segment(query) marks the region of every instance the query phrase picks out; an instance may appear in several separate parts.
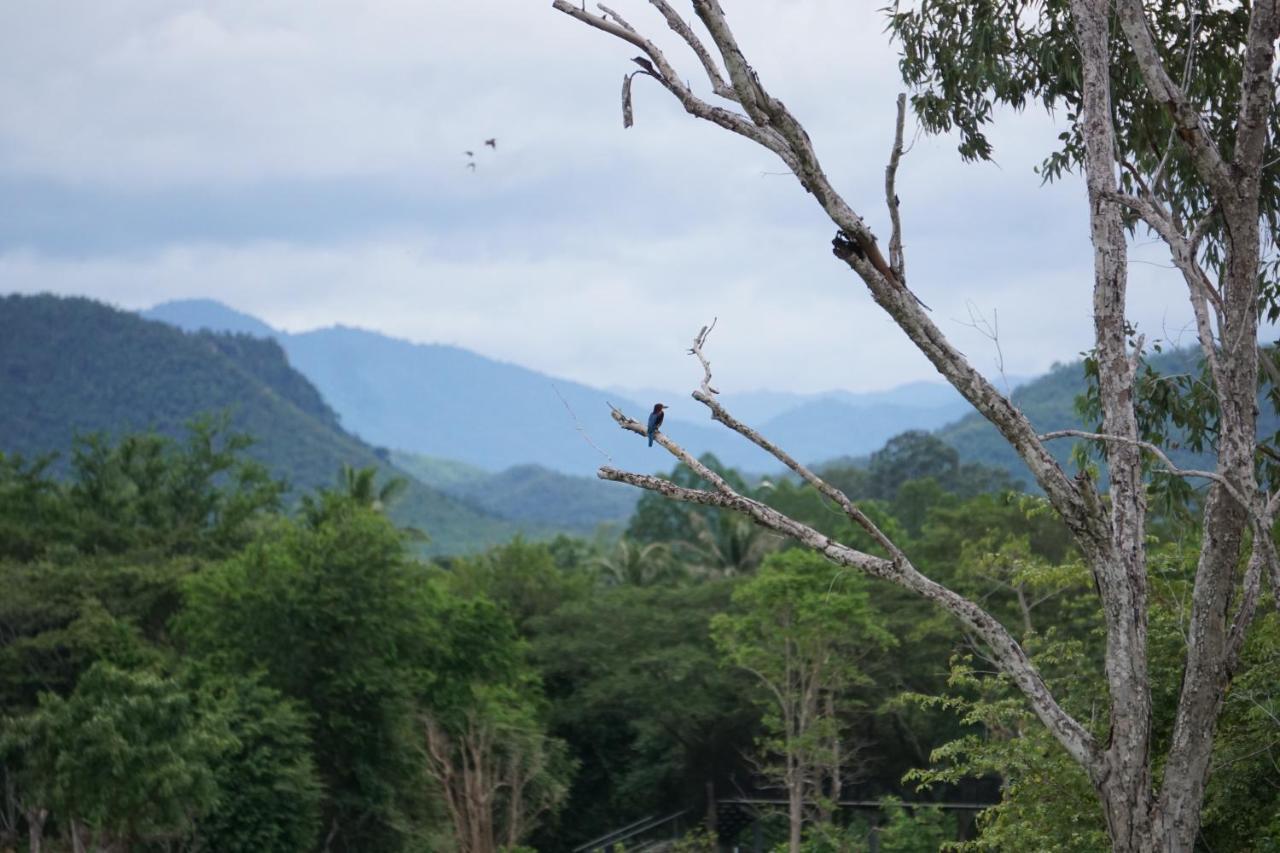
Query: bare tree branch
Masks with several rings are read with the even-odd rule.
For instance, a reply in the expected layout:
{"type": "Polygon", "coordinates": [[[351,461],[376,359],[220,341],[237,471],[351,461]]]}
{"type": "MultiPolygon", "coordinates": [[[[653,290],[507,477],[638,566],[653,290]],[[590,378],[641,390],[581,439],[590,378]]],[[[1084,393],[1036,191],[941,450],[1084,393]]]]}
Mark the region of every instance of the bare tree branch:
{"type": "Polygon", "coordinates": [[[691,114],[712,121],[753,140],[778,154],[833,221],[861,251],[840,256],[862,279],[875,299],[893,318],[946,379],[996,427],[1017,452],[1086,552],[1096,557],[1109,548],[1109,526],[1104,505],[1079,492],[1088,485],[1074,483],[1036,438],[1035,429],[1020,411],[976,370],[927,316],[917,298],[902,285],[879,250],[873,233],[832,187],[820,164],[807,134],[782,103],[769,95],[743,56],[719,6],[714,0],[695,0],[694,7],[720,53],[746,117],[712,107],[694,98],[678,80],[665,58],[648,40],[581,10],[564,0],[553,0],[555,9],[645,50],[664,76],[666,85],[691,114]]]}
{"type": "Polygon", "coordinates": [[[554,8],[594,28],[610,34],[639,48],[647,55],[659,72],[662,84],[675,96],[689,113],[757,142],[777,154],[790,168],[794,168],[794,158],[787,144],[774,129],[757,126],[745,116],[710,104],[696,97],[684,83],[661,51],[653,43],[636,32],[600,16],[593,15],[565,0],[553,0],[554,8]]]}
{"type": "Polygon", "coordinates": [[[906,97],[905,93],[899,93],[896,103],[897,111],[894,140],[891,150],[889,162],[885,170],[885,197],[891,221],[891,236],[889,244],[889,261],[891,269],[898,281],[905,283],[905,263],[903,252],[899,200],[896,190],[896,174],[903,151],[903,135],[905,119],[906,97]]]}
{"type": "Polygon", "coordinates": [[[697,357],[704,370],[704,377],[700,389],[693,393],[693,397],[709,408],[713,419],[725,425],[772,455],[829,499],[836,503],[847,516],[869,534],[877,543],[881,545],[895,562],[906,563],[906,558],[902,551],[840,490],[831,485],[760,434],[736,419],[718,403],[714,395],[718,393],[710,386],[711,376],[710,365],[702,350],[712,327],[704,326],[695,339],[690,353],[697,357]]]}
{"type": "MultiPolygon", "coordinates": [[[[779,448],[728,414],[716,401],[711,386],[710,365],[701,351],[711,327],[703,327],[694,341],[693,351],[703,368],[702,387],[692,395],[710,408],[715,418],[774,455],[844,509],[892,555],[891,559],[870,555],[844,545],[761,502],[738,493],[725,480],[660,431],[653,439],[713,487],[714,491],[685,488],[661,477],[631,473],[607,466],[597,472],[601,479],[631,484],[677,500],[732,510],[752,518],[757,524],[811,548],[834,562],[895,583],[939,604],[989,645],[1002,670],[1028,699],[1034,711],[1072,756],[1092,772],[1097,772],[1097,746],[1089,732],[1060,707],[1027,656],[1006,628],[978,605],[920,573],[900,549],[880,531],[843,493],[826,483],[779,448]]],[[[645,426],[613,407],[612,416],[622,429],[645,436],[645,426]]]]}
{"type": "Polygon", "coordinates": [[[1160,57],[1143,8],[1142,0],[1115,0],[1115,11],[1148,88],[1157,101],[1165,105],[1173,119],[1175,131],[1186,145],[1201,177],[1217,193],[1224,196],[1234,195],[1235,190],[1234,180],[1215,142],[1204,127],[1199,113],[1188,101],[1181,88],[1170,77],[1160,57]]]}
{"type": "Polygon", "coordinates": [[[687,23],[674,11],[666,0],[649,0],[667,21],[671,29],[681,36],[694,52],[703,66],[713,91],[716,95],[736,103],[738,99],[735,91],[726,84],[709,52],[687,23]]]}
{"type": "MultiPolygon", "coordinates": [[[[658,493],[672,499],[736,511],[752,518],[761,525],[816,550],[831,561],[898,584],[938,603],[989,644],[1002,670],[1027,697],[1034,711],[1071,755],[1085,767],[1095,767],[1097,747],[1092,736],[1057,703],[1028,657],[1004,627],[978,606],[922,575],[911,566],[863,553],[843,545],[763,504],[734,492],[713,492],[682,487],[662,478],[603,467],[597,473],[601,479],[626,483],[658,493]]],[[[668,440],[663,444],[680,459],[692,458],[668,440]]]]}
{"type": "Polygon", "coordinates": [[[1182,469],[1175,465],[1160,447],[1148,441],[1122,436],[1104,434],[1072,429],[1054,431],[1042,434],[1040,438],[1046,441],[1067,437],[1072,437],[1103,442],[1115,442],[1138,447],[1157,457],[1163,464],[1168,472],[1176,476],[1208,479],[1220,485],[1246,509],[1250,509],[1250,503],[1240,491],[1226,478],[1218,472],[1192,469],[1182,469]]]}

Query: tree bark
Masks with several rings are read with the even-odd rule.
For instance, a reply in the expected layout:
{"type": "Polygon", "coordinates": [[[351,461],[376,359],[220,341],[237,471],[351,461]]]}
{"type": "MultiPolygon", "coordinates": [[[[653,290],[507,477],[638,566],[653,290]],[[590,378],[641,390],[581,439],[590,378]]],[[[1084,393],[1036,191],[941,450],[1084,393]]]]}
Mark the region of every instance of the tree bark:
{"type": "Polygon", "coordinates": [[[1091,238],[1094,251],[1094,325],[1104,432],[1130,441],[1113,441],[1106,445],[1111,504],[1111,540],[1108,552],[1095,558],[1091,566],[1099,590],[1106,629],[1105,673],[1110,695],[1109,741],[1100,766],[1093,768],[1092,779],[1100,797],[1115,851],[1138,850],[1152,838],[1153,800],[1150,764],[1151,694],[1147,668],[1147,600],[1145,550],[1145,488],[1143,483],[1133,387],[1136,359],[1130,360],[1126,346],[1127,243],[1119,205],[1116,201],[1115,144],[1110,87],[1110,0],[1074,0],[1072,7],[1076,38],[1082,65],[1085,166],[1091,238]]]}
{"type": "Polygon", "coordinates": [[[48,815],[48,810],[41,808],[29,808],[24,811],[27,824],[29,853],[41,853],[43,846],[43,831],[48,815]]]}

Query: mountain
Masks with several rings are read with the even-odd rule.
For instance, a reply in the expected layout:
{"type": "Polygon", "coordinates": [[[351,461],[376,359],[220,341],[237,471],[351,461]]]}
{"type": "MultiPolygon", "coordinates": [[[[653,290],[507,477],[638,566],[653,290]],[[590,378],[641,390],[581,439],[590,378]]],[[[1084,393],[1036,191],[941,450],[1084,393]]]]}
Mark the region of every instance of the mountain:
{"type": "Polygon", "coordinates": [[[641,494],[636,489],[591,477],[567,475],[535,465],[516,466],[497,473],[491,473],[449,460],[442,460],[399,451],[391,453],[393,462],[425,483],[460,501],[486,512],[515,522],[547,526],[582,534],[592,533],[602,524],[625,527],[641,494]]]}
{"type": "MultiPolygon", "coordinates": [[[[961,417],[970,407],[950,385],[940,382],[915,381],[885,390],[869,392],[854,392],[843,390],[831,390],[813,393],[762,390],[722,393],[721,403],[745,423],[762,424],[814,403],[831,401],[859,411],[886,406],[897,407],[900,417],[910,420],[917,410],[951,410],[948,420],[961,417]]],[[[652,389],[611,388],[613,392],[627,399],[651,400],[684,399],[688,394],[652,389]]],[[[912,423],[897,430],[894,434],[910,429],[929,428],[921,424],[912,423]]],[[[1014,387],[1026,379],[1011,380],[1014,387]]],[[[840,413],[839,417],[847,417],[847,413],[840,413]]],[[[671,415],[676,419],[681,419],[679,415],[671,415]]],[[[833,413],[840,410],[829,408],[833,413]]]]}
{"type": "Polygon", "coordinates": [[[882,404],[851,405],[832,398],[821,399],[801,405],[775,417],[764,424],[760,431],[797,458],[811,461],[830,457],[834,448],[843,456],[861,456],[879,449],[891,438],[904,432],[904,424],[911,424],[910,428],[930,431],[952,422],[970,406],[957,398],[957,402],[933,407],[923,407],[882,404]]]}
{"type": "MultiPolygon", "coordinates": [[[[1054,430],[1091,428],[1084,424],[1075,411],[1075,399],[1087,390],[1082,362],[1075,361],[1064,365],[1055,365],[1050,372],[1015,389],[1011,399],[1040,433],[1054,430]]],[[[976,411],[937,430],[935,434],[958,451],[963,460],[1005,468],[1016,478],[1031,484],[1031,479],[1025,465],[994,427],[976,411]]],[[[1073,441],[1069,439],[1060,439],[1049,444],[1050,453],[1064,466],[1069,462],[1073,441]]]]}
{"type": "MultiPolygon", "coordinates": [[[[671,458],[618,429],[609,416],[610,403],[642,421],[656,398],[671,404],[666,431],[694,454],[713,453],[724,463],[745,471],[775,471],[778,462],[740,437],[711,422],[704,408],[684,395],[638,390],[639,403],[625,392],[601,390],[484,357],[458,347],[413,343],[364,330],[340,326],[293,334],[272,330],[253,318],[207,300],[163,303],[143,314],[186,328],[245,328],[253,324],[280,343],[293,366],[313,382],[347,428],[373,444],[435,458],[452,459],[493,474],[529,463],[563,473],[590,476],[603,463],[640,471],[670,470],[671,458]]],[[[813,396],[764,391],[725,394],[723,400],[730,410],[805,461],[864,454],[881,447],[886,439],[909,429],[932,429],[962,416],[968,407],[949,386],[938,383],[915,383],[890,390],[860,394],[838,391],[813,396]]]]}
{"type": "MultiPolygon", "coordinates": [[[[1086,391],[1083,363],[1079,360],[1063,365],[1056,365],[1046,374],[1019,387],[1013,392],[1012,401],[1026,415],[1039,433],[1065,429],[1094,430],[1097,425],[1085,423],[1075,412],[1075,399],[1086,391]]],[[[1030,484],[1032,480],[1025,466],[991,424],[975,412],[937,430],[935,434],[958,451],[964,461],[982,463],[1006,469],[1016,478],[1030,484]]],[[[1149,355],[1146,361],[1157,374],[1164,376],[1187,374],[1198,375],[1200,357],[1198,349],[1188,348],[1149,355]]],[[[1172,447],[1167,452],[1173,462],[1181,468],[1213,469],[1215,459],[1208,453],[1196,454],[1184,448],[1172,447]]],[[[1258,435],[1269,436],[1280,430],[1280,420],[1270,402],[1259,395],[1258,435]]],[[[1049,444],[1050,451],[1058,461],[1069,469],[1074,439],[1058,439],[1049,444]]],[[[1175,431],[1173,444],[1178,444],[1175,431]]]]}
{"type": "MultiPolygon", "coordinates": [[[[0,440],[0,450],[31,456],[61,450],[64,462],[75,435],[99,431],[115,437],[127,432],[151,429],[169,436],[183,435],[186,423],[202,413],[228,411],[233,429],[250,434],[257,440],[250,454],[299,491],[334,485],[341,464],[379,467],[383,478],[403,475],[367,444],[343,431],[337,417],[312,384],[290,366],[280,345],[273,339],[206,332],[190,333],[82,298],[0,296],[0,440]]],[[[408,490],[390,512],[398,522],[424,529],[432,538],[427,550],[443,554],[506,540],[522,527],[460,502],[413,479],[408,490]]],[[[526,525],[531,534],[543,531],[526,525]]]]}
{"type": "Polygon", "coordinates": [[[273,328],[255,317],[234,310],[216,301],[207,299],[191,299],[166,302],[156,306],[145,313],[146,318],[161,321],[188,331],[206,330],[216,332],[227,332],[267,338],[275,336],[276,332],[273,328]]]}

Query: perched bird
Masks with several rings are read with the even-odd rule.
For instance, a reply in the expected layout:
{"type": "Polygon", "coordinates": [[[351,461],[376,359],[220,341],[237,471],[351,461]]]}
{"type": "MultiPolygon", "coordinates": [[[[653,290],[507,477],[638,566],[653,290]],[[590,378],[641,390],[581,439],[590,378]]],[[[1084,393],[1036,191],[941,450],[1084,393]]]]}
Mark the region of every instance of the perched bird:
{"type": "Polygon", "coordinates": [[[484,145],[492,148],[496,151],[496,138],[489,138],[484,141],[484,145]]]}
{"type": "Polygon", "coordinates": [[[664,415],[664,409],[667,408],[664,404],[659,403],[655,405],[648,419],[647,428],[648,445],[652,446],[655,435],[663,423],[664,415]]]}
{"type": "Polygon", "coordinates": [[[637,56],[631,60],[641,67],[645,73],[661,81],[663,79],[649,60],[643,57],[637,56]]]}

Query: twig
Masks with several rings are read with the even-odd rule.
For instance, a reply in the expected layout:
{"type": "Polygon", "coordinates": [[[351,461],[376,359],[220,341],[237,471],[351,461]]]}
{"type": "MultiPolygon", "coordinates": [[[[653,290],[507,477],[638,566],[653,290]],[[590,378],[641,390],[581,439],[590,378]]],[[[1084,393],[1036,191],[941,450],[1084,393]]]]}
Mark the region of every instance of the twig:
{"type": "Polygon", "coordinates": [[[704,69],[712,86],[712,91],[718,96],[737,103],[738,99],[735,91],[725,82],[709,52],[689,26],[671,7],[665,0],[649,0],[666,19],[670,28],[680,36],[696,54],[704,69]]]}
{"type": "Polygon", "coordinates": [[[641,49],[658,69],[663,84],[681,103],[687,112],[757,142],[777,154],[794,171],[800,167],[788,143],[776,129],[765,124],[758,124],[750,117],[712,105],[695,96],[673,68],[662,51],[649,40],[620,24],[587,12],[565,0],[553,0],[553,8],[588,25],[625,41],[641,49]]]}
{"type": "Polygon", "coordinates": [[[1039,438],[1044,441],[1067,437],[1072,437],[1105,442],[1112,442],[1136,446],[1153,454],[1165,465],[1168,473],[1181,477],[1192,477],[1208,479],[1223,487],[1250,515],[1254,515],[1254,507],[1234,485],[1222,475],[1216,472],[1190,469],[1181,469],[1172,462],[1164,451],[1156,445],[1148,441],[1123,436],[1089,432],[1081,430],[1067,429],[1040,434],[1039,438]]]}
{"type": "Polygon", "coordinates": [[[710,385],[712,376],[710,368],[710,363],[703,354],[702,349],[710,333],[715,327],[718,318],[717,316],[709,326],[703,326],[695,337],[693,345],[688,352],[697,357],[703,368],[704,376],[700,386],[702,393],[709,396],[719,394],[719,391],[710,385]]]}
{"type": "Polygon", "coordinates": [[[999,338],[998,323],[998,311],[993,308],[993,318],[990,323],[972,301],[966,298],[966,308],[969,314],[969,323],[956,319],[955,322],[973,329],[989,339],[995,347],[997,360],[997,369],[1005,388],[1006,395],[1010,395],[1012,391],[1006,372],[1002,349],[999,338]]]}
{"type": "Polygon", "coordinates": [[[551,383],[551,387],[564,406],[569,415],[574,422],[576,428],[586,443],[603,456],[611,465],[614,461],[608,453],[600,448],[590,437],[565,398],[560,393],[555,383],[551,383]]]}
{"type": "Polygon", "coordinates": [[[612,17],[617,24],[629,32],[636,33],[635,28],[631,25],[615,11],[605,5],[597,3],[597,8],[607,16],[612,17]]]}
{"type": "Polygon", "coordinates": [[[899,163],[903,153],[903,134],[905,118],[906,93],[899,93],[896,103],[897,108],[894,141],[891,150],[889,162],[885,169],[885,197],[891,221],[891,235],[889,245],[889,261],[891,269],[899,282],[905,286],[905,262],[903,254],[901,222],[899,208],[899,199],[896,192],[896,175],[899,163]]]}

